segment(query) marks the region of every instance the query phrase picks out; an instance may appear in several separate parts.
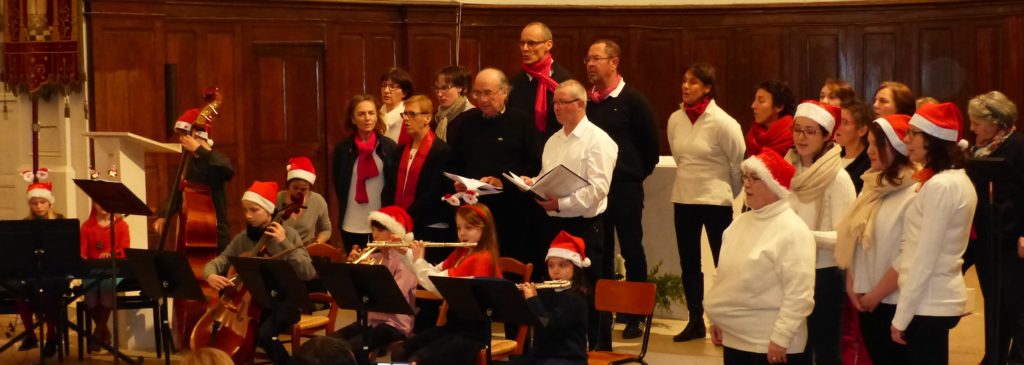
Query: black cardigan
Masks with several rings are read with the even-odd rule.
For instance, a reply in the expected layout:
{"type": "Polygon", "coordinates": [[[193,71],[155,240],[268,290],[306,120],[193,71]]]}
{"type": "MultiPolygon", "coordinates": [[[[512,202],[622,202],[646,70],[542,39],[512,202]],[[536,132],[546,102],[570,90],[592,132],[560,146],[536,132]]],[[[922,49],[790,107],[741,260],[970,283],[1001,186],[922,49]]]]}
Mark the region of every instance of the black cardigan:
{"type": "MultiPolygon", "coordinates": [[[[353,134],[353,136],[339,143],[335,148],[332,169],[336,196],[338,203],[338,220],[343,222],[348,202],[347,198],[351,183],[353,167],[358,158],[358,153],[354,142],[357,134],[353,134]]],[[[375,132],[377,141],[375,152],[380,158],[383,164],[382,172],[384,179],[383,191],[380,198],[382,207],[393,205],[397,176],[397,162],[400,157],[397,144],[387,137],[375,132]]],[[[341,226],[339,223],[339,231],[341,226]]]]}
{"type": "MultiPolygon", "coordinates": [[[[414,231],[436,223],[449,223],[449,226],[453,226],[454,213],[452,207],[441,199],[444,195],[453,191],[453,185],[450,179],[446,178],[443,174],[448,169],[451,156],[451,147],[437,137],[432,144],[422,167],[416,188],[416,198],[408,208],[407,211],[413,219],[414,231]]],[[[398,166],[402,166],[399,161],[398,166]]]]}
{"type": "MultiPolygon", "coordinates": [[[[1016,258],[1016,245],[1018,237],[1024,236],[1024,135],[1020,132],[1015,132],[1010,136],[988,157],[1005,159],[1004,172],[994,181],[995,201],[995,212],[999,217],[1001,222],[1000,229],[1006,244],[1002,249],[1004,257],[1016,258]]],[[[975,187],[978,198],[978,204],[975,215],[974,226],[980,239],[987,240],[989,194],[987,182],[983,180],[968,167],[967,171],[975,187]]]]}
{"type": "MultiPolygon", "coordinates": [[[[538,80],[532,79],[523,71],[513,76],[510,81],[511,89],[508,97],[507,106],[510,108],[519,110],[529,115],[531,124],[534,125],[534,113],[538,80]]],[[[554,99],[553,92],[548,92],[547,99],[548,108],[547,115],[546,131],[542,133],[545,141],[562,127],[557,121],[554,111],[554,99]]],[[[557,82],[560,83],[573,78],[573,75],[556,61],[552,63],[552,71],[551,78],[557,82]]]]}

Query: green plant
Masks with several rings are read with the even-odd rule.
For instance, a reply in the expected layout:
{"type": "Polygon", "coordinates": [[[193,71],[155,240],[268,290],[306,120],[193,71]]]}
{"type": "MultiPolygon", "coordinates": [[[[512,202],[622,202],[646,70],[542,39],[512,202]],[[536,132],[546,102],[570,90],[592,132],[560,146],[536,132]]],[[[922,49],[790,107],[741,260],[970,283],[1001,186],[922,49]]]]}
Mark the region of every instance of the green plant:
{"type": "Polygon", "coordinates": [[[682,283],[682,278],[680,274],[660,273],[660,268],[663,263],[659,261],[650,271],[648,275],[648,281],[655,284],[657,288],[656,295],[656,307],[663,309],[668,312],[671,312],[671,307],[672,303],[677,302],[684,301],[685,299],[682,283]]]}

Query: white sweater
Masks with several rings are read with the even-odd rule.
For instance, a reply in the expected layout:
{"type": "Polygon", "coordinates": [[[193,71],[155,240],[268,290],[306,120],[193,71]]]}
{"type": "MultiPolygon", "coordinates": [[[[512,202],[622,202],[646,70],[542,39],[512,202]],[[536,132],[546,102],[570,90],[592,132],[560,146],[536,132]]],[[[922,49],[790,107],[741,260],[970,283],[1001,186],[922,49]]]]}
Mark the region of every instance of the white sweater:
{"type": "Polygon", "coordinates": [[[719,265],[712,285],[705,295],[704,306],[710,321],[723,330],[724,346],[748,352],[767,353],[770,341],[786,348],[788,353],[800,353],[804,351],[807,339],[806,317],[811,313],[814,305],[813,295],[815,279],[813,237],[806,225],[791,209],[787,200],[781,200],[759,209],[746,212],[737,217],[724,233],[719,265]]]}
{"type": "Polygon", "coordinates": [[[746,146],[740,125],[712,100],[702,115],[693,124],[682,109],[676,111],[668,118],[667,135],[672,155],[677,166],[676,175],[671,198],[674,203],[689,204],[701,204],[721,206],[732,206],[732,200],[739,194],[742,184],[740,166],[744,158],[746,146]]]}
{"type": "Polygon", "coordinates": [[[900,291],[895,315],[892,323],[895,328],[904,331],[915,315],[934,316],[961,316],[967,299],[965,282],[961,271],[962,257],[968,243],[972,221],[976,209],[977,197],[973,186],[963,169],[941,171],[924,183],[910,203],[905,216],[902,251],[895,262],[895,268],[899,274],[898,280],[900,291]]]}
{"type": "MultiPolygon", "coordinates": [[[[856,244],[854,259],[852,264],[853,276],[853,288],[855,293],[864,294],[872,290],[893,266],[895,259],[899,255],[903,231],[905,212],[915,194],[916,184],[909,184],[902,189],[891,192],[882,199],[874,223],[873,244],[865,251],[860,244],[856,244]]],[[[895,305],[899,294],[899,289],[884,298],[881,302],[895,305]]]]}
{"type": "MultiPolygon", "coordinates": [[[[816,268],[820,269],[837,266],[834,259],[834,250],[837,238],[836,228],[844,217],[848,215],[856,196],[856,190],[849,175],[844,169],[840,169],[836,175],[835,179],[828,187],[820,200],[806,203],[800,201],[795,194],[790,194],[789,201],[793,210],[807,225],[811,230],[814,237],[817,250],[816,268]]],[[[805,169],[798,163],[796,167],[798,175],[805,169]]]]}

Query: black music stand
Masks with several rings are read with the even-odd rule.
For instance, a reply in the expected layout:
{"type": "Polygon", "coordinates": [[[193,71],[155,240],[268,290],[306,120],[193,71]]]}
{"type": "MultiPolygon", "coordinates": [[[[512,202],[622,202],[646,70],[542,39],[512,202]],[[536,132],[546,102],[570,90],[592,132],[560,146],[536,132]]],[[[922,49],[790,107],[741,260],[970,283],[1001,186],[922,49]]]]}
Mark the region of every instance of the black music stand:
{"type": "MultiPolygon", "coordinates": [[[[504,279],[486,278],[457,278],[437,276],[430,276],[431,280],[449,304],[448,316],[464,320],[477,321],[483,321],[487,323],[488,334],[490,334],[492,322],[512,323],[523,324],[535,327],[542,325],[541,321],[530,308],[522,294],[513,282],[504,279]]],[[[487,364],[491,364],[491,345],[489,337],[485,344],[487,364]]]]}
{"type": "Polygon", "coordinates": [[[354,310],[357,314],[357,321],[363,329],[363,347],[355,350],[360,352],[359,356],[369,359],[370,327],[368,321],[368,312],[414,315],[413,311],[390,271],[384,265],[372,265],[320,262],[314,262],[314,266],[323,283],[340,308],[354,310]]]}
{"type": "MultiPolygon", "coordinates": [[[[58,220],[32,220],[0,221],[0,250],[5,253],[0,256],[0,277],[18,279],[24,282],[33,282],[35,290],[36,303],[42,303],[44,292],[53,289],[57,301],[61,300],[64,293],[56,287],[59,282],[66,288],[68,280],[77,276],[83,271],[83,262],[80,256],[80,234],[79,221],[75,219],[60,219],[58,220]]],[[[40,327],[38,338],[40,342],[40,363],[46,363],[43,351],[46,334],[42,325],[46,319],[46,313],[40,311],[39,320],[27,325],[27,330],[14,337],[0,348],[1,353],[29,335],[36,327],[40,327]]],[[[10,292],[24,292],[16,288],[7,287],[10,292]]],[[[7,286],[7,279],[0,281],[0,285],[7,286]]],[[[65,317],[62,321],[63,325],[69,325],[65,317]]],[[[30,297],[31,293],[22,293],[26,297],[30,297]]],[[[63,356],[63,350],[58,352],[63,356]]]]}
{"type": "MultiPolygon", "coordinates": [[[[111,277],[111,286],[116,288],[117,270],[116,263],[117,257],[115,249],[117,245],[114,226],[118,214],[151,216],[153,213],[146,204],[137,197],[133,192],[120,182],[106,181],[102,180],[74,179],[74,183],[89,197],[111,215],[111,242],[110,247],[111,277]]],[[[119,325],[117,303],[115,299],[112,310],[113,316],[113,333],[112,346],[115,350],[119,343],[119,325]]],[[[119,356],[114,356],[114,365],[119,365],[119,356]]]]}
{"type": "Polygon", "coordinates": [[[165,364],[169,365],[171,356],[174,351],[174,346],[168,319],[168,298],[174,298],[180,300],[192,300],[201,301],[205,299],[198,282],[195,278],[187,260],[181,253],[169,251],[154,251],[139,249],[125,249],[127,259],[133,270],[144,295],[160,302],[160,338],[163,343],[159,345],[166,349],[165,364]]]}
{"type": "Polygon", "coordinates": [[[310,304],[305,285],[298,277],[291,265],[286,260],[274,260],[262,258],[242,257],[228,257],[230,264],[234,266],[240,279],[245,285],[251,296],[254,303],[264,308],[277,304],[302,310],[307,309],[310,304]]]}
{"type": "MultiPolygon", "coordinates": [[[[976,186],[988,190],[988,201],[984,202],[988,221],[984,223],[987,227],[987,233],[984,239],[988,241],[990,252],[988,253],[991,270],[987,279],[991,281],[993,289],[990,294],[991,298],[984,298],[986,322],[991,324],[992,329],[986,328],[986,348],[995,349],[999,347],[1000,319],[1000,308],[1002,304],[1002,278],[1003,274],[1002,255],[999,249],[1002,244],[1003,236],[1000,228],[1001,218],[997,211],[995,197],[996,191],[994,182],[1005,177],[1005,158],[971,158],[966,160],[966,171],[976,186]]],[[[995,354],[990,354],[988,363],[997,364],[999,356],[995,354]]]]}

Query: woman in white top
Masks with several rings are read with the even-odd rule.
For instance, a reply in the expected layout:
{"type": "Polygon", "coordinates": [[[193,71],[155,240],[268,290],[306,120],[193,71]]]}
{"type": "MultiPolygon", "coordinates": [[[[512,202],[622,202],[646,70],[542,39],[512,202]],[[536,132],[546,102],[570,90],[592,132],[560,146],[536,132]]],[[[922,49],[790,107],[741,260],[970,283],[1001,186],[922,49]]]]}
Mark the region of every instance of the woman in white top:
{"type": "Polygon", "coordinates": [[[910,116],[895,114],[876,120],[869,125],[867,137],[868,143],[866,152],[871,164],[870,169],[862,175],[865,186],[849,213],[837,229],[836,262],[840,268],[846,269],[846,289],[852,308],[859,312],[860,328],[868,354],[875,365],[907,363],[905,348],[892,341],[889,328],[893,317],[898,296],[897,274],[892,264],[900,252],[905,210],[914,196],[915,182],[912,177],[918,168],[907,158],[907,147],[902,140],[908,130],[910,116]]]}
{"type": "Polygon", "coordinates": [[[403,101],[413,95],[413,86],[411,75],[406,71],[400,68],[390,68],[380,76],[380,84],[381,100],[383,104],[380,109],[380,113],[385,125],[384,135],[400,145],[407,143],[409,136],[404,131],[402,114],[404,111],[404,106],[403,101]]]}
{"type": "Polygon", "coordinates": [[[717,266],[722,240],[722,233],[732,221],[732,201],[741,189],[740,166],[743,160],[746,146],[740,125],[714,102],[715,69],[709,65],[698,62],[687,69],[682,86],[682,100],[681,109],[673,113],[668,120],[668,141],[677,167],[677,171],[672,193],[676,238],[682,273],[683,285],[690,321],[682,332],[673,337],[673,341],[680,342],[706,337],[702,304],[704,283],[701,266],[701,237],[702,227],[706,229],[714,262],[717,266]]]}
{"type": "Polygon", "coordinates": [[[807,339],[806,318],[814,306],[813,298],[815,254],[812,234],[800,217],[793,212],[786,197],[795,169],[772,149],[764,149],[762,153],[747,159],[742,165],[746,201],[752,210],[745,212],[737,217],[724,233],[721,260],[711,287],[704,302],[711,325],[710,330],[713,343],[724,346],[724,364],[810,364],[810,358],[803,353],[807,339]]]}
{"type": "Polygon", "coordinates": [[[814,310],[808,318],[809,341],[808,354],[816,364],[840,364],[839,346],[840,340],[840,318],[843,303],[846,297],[843,292],[845,286],[843,272],[835,265],[833,251],[836,241],[836,227],[846,214],[856,196],[854,186],[841,161],[841,147],[830,140],[840,119],[840,108],[814,101],[805,101],[798,106],[794,119],[793,133],[794,147],[786,156],[786,160],[793,164],[797,171],[792,184],[792,194],[789,199],[792,209],[803,219],[814,235],[817,249],[814,310]]]}
{"type": "Polygon", "coordinates": [[[399,151],[396,143],[382,134],[384,127],[375,101],[371,95],[355,95],[349,102],[347,110],[347,121],[355,129],[351,136],[336,145],[332,162],[333,179],[340,223],[341,235],[346,252],[351,251],[353,245],[358,244],[362,246],[370,240],[371,229],[368,217],[370,213],[393,203],[398,165],[399,151]]]}
{"type": "Polygon", "coordinates": [[[910,120],[910,128],[904,141],[908,146],[909,160],[923,165],[924,169],[914,175],[918,182],[917,193],[906,211],[902,250],[894,266],[899,276],[898,281],[900,293],[891,329],[891,336],[895,342],[907,345],[909,364],[948,364],[948,332],[958,323],[967,299],[965,282],[961,270],[962,256],[967,246],[977,201],[975,190],[964,170],[964,153],[958,145],[962,131],[962,114],[953,103],[923,105],[910,120]]]}

